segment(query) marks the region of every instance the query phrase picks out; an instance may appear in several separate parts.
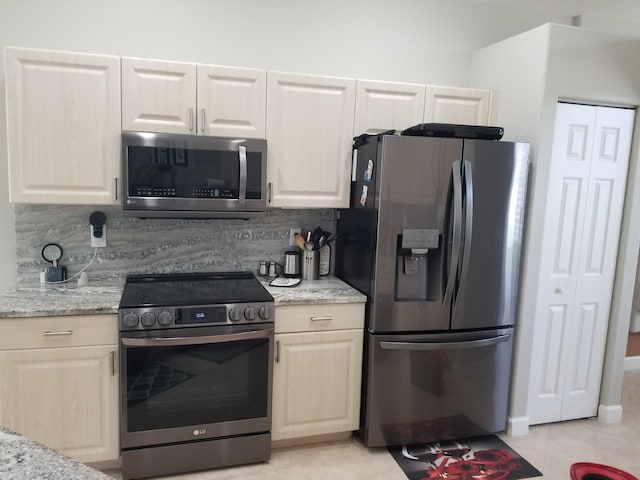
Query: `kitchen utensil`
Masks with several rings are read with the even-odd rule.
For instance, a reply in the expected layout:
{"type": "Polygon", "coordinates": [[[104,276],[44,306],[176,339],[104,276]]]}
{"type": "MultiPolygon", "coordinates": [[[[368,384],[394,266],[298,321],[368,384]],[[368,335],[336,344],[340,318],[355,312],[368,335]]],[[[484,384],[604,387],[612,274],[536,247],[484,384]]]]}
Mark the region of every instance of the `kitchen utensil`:
{"type": "Polygon", "coordinates": [[[300,249],[300,250],[304,250],[305,248],[305,240],[301,234],[296,234],[294,238],[297,245],[300,249]]]}
{"type": "Polygon", "coordinates": [[[308,249],[303,252],[302,265],[302,280],[317,280],[319,277],[319,252],[316,250],[308,249]]]}
{"type": "Polygon", "coordinates": [[[284,271],[284,276],[290,278],[294,278],[300,276],[300,251],[292,250],[285,252],[284,271]]]}
{"type": "Polygon", "coordinates": [[[309,251],[315,249],[315,245],[314,242],[310,241],[306,241],[305,243],[304,241],[304,246],[305,250],[309,251]]]}

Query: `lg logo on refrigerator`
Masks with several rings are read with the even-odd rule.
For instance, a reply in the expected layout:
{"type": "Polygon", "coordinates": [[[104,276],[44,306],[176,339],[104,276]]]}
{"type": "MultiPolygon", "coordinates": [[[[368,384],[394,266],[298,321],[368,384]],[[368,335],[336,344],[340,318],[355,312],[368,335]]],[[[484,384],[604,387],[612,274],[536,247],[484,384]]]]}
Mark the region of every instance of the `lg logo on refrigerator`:
{"type": "Polygon", "coordinates": [[[193,431],[193,435],[195,436],[202,435],[206,433],[206,429],[196,429],[193,431]]]}

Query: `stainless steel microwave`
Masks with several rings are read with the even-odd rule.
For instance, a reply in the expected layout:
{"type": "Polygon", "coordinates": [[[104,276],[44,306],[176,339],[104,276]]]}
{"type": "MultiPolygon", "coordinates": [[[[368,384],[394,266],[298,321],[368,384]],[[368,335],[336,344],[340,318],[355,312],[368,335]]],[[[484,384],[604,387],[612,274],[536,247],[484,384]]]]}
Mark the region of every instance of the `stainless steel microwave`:
{"type": "Polygon", "coordinates": [[[266,208],[267,143],[265,139],[231,138],[127,131],[122,133],[123,215],[145,218],[249,218],[264,215],[266,208]]]}

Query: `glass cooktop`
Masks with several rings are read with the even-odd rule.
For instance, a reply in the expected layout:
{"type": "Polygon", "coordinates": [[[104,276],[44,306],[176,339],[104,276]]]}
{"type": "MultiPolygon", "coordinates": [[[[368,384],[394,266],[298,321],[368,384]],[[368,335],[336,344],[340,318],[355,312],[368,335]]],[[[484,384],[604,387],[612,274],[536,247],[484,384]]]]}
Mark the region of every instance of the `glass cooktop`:
{"type": "Polygon", "coordinates": [[[175,274],[141,275],[131,275],[127,277],[119,307],[126,308],[161,306],[210,305],[220,304],[241,303],[273,302],[273,298],[252,272],[230,272],[175,274]]]}

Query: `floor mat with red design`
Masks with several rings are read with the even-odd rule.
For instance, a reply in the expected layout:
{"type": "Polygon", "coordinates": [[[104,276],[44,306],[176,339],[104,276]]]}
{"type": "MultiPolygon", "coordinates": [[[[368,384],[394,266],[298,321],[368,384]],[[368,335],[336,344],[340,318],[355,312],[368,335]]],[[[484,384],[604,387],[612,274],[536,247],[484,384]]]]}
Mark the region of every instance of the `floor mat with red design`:
{"type": "Polygon", "coordinates": [[[511,480],[541,477],[542,473],[535,468],[495,435],[476,437],[453,441],[447,441],[388,448],[391,454],[410,480],[434,480],[438,479],[457,480],[511,480]]]}

